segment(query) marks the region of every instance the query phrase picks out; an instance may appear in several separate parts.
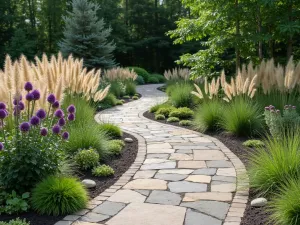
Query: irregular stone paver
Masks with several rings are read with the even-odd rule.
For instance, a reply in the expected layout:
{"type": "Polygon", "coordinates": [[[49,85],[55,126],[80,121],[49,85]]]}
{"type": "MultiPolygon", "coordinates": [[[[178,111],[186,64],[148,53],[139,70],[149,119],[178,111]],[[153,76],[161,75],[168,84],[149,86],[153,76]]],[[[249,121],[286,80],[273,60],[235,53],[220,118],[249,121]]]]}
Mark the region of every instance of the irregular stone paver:
{"type": "Polygon", "coordinates": [[[222,223],[222,221],[206,215],[202,213],[196,212],[189,209],[186,214],[185,224],[183,225],[221,225],[222,223]]]}
{"type": "Polygon", "coordinates": [[[153,191],[147,199],[146,202],[149,203],[153,203],[165,205],[179,205],[181,201],[181,199],[180,195],[171,192],[165,191],[153,191]]]}
{"type": "MultiPolygon", "coordinates": [[[[232,152],[216,139],[193,131],[146,119],[141,115],[153,105],[166,101],[166,95],[162,92],[155,90],[159,85],[144,85],[137,88],[143,97],[135,101],[103,111],[95,117],[98,122],[103,121],[118,124],[125,132],[129,132],[138,139],[138,153],[135,161],[129,169],[119,179],[115,184],[95,198],[91,200],[87,208],[73,215],[81,217],[75,222],[83,222],[89,225],[103,224],[108,225],[164,225],[168,224],[177,225],[232,225],[229,223],[239,224],[243,215],[246,206],[248,191],[248,180],[244,165],[232,152]],[[247,178],[242,180],[237,176],[241,175],[247,178]],[[114,203],[116,207],[110,208],[114,203]],[[234,188],[237,192],[231,192],[234,188]],[[94,214],[93,210],[99,212],[94,214]],[[149,201],[153,203],[144,203],[149,201]]],[[[59,221],[62,225],[69,224],[74,221],[59,221]]]]}
{"type": "Polygon", "coordinates": [[[139,203],[133,203],[129,205],[117,215],[107,222],[106,224],[111,225],[164,225],[168,224],[177,225],[181,225],[183,224],[186,211],[186,208],[176,206],[162,205],[155,204],[139,203]]]}
{"type": "Polygon", "coordinates": [[[228,211],[230,205],[227,203],[215,201],[195,201],[197,202],[192,202],[182,203],[181,206],[189,207],[204,213],[215,217],[219,219],[225,219],[225,217],[228,211]]]}

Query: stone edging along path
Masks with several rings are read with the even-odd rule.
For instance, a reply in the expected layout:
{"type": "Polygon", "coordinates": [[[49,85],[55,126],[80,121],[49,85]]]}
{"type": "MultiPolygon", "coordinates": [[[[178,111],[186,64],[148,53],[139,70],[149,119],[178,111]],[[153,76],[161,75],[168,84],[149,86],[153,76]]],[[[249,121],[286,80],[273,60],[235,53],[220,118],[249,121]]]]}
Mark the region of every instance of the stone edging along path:
{"type": "Polygon", "coordinates": [[[248,179],[244,165],[227,147],[215,138],[186,129],[156,122],[143,117],[143,113],[152,106],[167,99],[164,93],[157,90],[158,85],[146,85],[138,87],[138,91],[143,97],[139,100],[131,102],[125,105],[106,110],[95,116],[97,122],[102,121],[116,123],[125,131],[136,137],[139,142],[138,156],[132,165],[113,186],[107,189],[97,197],[91,200],[88,208],[69,216],[65,217],[63,221],[59,221],[54,225],[95,225],[99,224],[114,225],[220,225],[239,225],[243,216],[248,198],[248,179]]]}

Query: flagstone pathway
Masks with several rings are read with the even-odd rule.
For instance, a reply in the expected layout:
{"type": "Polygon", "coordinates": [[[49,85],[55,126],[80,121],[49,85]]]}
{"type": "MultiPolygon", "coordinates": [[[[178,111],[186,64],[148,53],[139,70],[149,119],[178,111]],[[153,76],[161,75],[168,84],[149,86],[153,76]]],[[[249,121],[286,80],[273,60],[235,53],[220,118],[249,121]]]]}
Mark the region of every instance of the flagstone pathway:
{"type": "Polygon", "coordinates": [[[248,182],[244,165],[229,149],[216,139],[193,131],[152,121],[143,117],[143,113],[152,106],[167,99],[164,93],[157,90],[158,85],[145,85],[138,87],[138,91],[143,97],[136,101],[104,111],[96,116],[97,121],[113,122],[121,126],[123,130],[132,134],[139,140],[139,149],[137,157],[134,163],[126,173],[111,187],[90,202],[88,208],[73,215],[65,217],[63,221],[59,221],[56,225],[95,225],[99,224],[116,225],[239,225],[245,209],[248,196],[248,182]]]}

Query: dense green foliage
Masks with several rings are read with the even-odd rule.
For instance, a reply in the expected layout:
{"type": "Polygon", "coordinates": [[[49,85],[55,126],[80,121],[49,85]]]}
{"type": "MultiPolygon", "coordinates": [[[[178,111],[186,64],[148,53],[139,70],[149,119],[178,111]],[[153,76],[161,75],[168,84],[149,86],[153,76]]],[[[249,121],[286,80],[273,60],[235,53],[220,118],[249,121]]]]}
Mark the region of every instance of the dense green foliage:
{"type": "Polygon", "coordinates": [[[162,114],[156,114],[155,116],[155,120],[164,120],[167,118],[162,114]]]}
{"type": "Polygon", "coordinates": [[[106,165],[102,165],[97,167],[96,167],[92,170],[92,174],[95,176],[105,177],[110,176],[114,174],[114,172],[113,168],[109,167],[111,166],[106,165]]]}
{"type": "Polygon", "coordinates": [[[99,125],[100,129],[104,131],[111,139],[116,138],[120,138],[122,136],[122,132],[120,128],[116,125],[109,123],[103,123],[99,125]]]}
{"type": "Polygon", "coordinates": [[[167,122],[173,123],[174,122],[178,122],[181,120],[177,117],[169,117],[167,120],[167,122]]]}
{"type": "Polygon", "coordinates": [[[52,215],[58,216],[59,215],[65,215],[74,213],[86,207],[88,202],[88,196],[86,190],[81,182],[74,178],[66,177],[60,177],[50,176],[38,184],[34,189],[32,193],[32,206],[37,212],[41,214],[52,215]]]}
{"type": "Polygon", "coordinates": [[[193,90],[194,89],[192,84],[184,82],[180,82],[170,85],[168,85],[166,92],[167,92],[170,98],[171,103],[176,107],[191,107],[193,104],[193,96],[191,93],[193,90]]]}
{"type": "Polygon", "coordinates": [[[108,149],[111,155],[120,155],[124,146],[124,142],[120,142],[120,140],[113,140],[109,141],[108,145],[108,149]]]}
{"type": "Polygon", "coordinates": [[[132,96],[136,94],[136,83],[134,81],[130,80],[128,80],[127,82],[126,80],[125,89],[125,94],[128,95],[132,96]]]}
{"type": "Polygon", "coordinates": [[[171,112],[169,115],[171,117],[178,117],[180,119],[187,119],[191,118],[194,114],[193,110],[190,109],[186,107],[181,107],[183,108],[179,108],[172,111],[171,112]]]}
{"type": "Polygon", "coordinates": [[[8,193],[4,191],[3,190],[0,194],[0,215],[3,214],[16,214],[20,213],[25,212],[29,209],[29,205],[28,202],[30,194],[28,192],[24,193],[20,196],[14,191],[13,191],[10,193],[8,193]]]}
{"type": "Polygon", "coordinates": [[[100,159],[98,152],[93,149],[83,149],[85,150],[81,150],[75,155],[74,159],[77,164],[80,168],[80,169],[85,170],[95,167],[98,163],[100,159]]]}
{"type": "Polygon", "coordinates": [[[155,113],[157,114],[161,114],[165,116],[166,117],[168,117],[171,112],[172,111],[176,109],[175,107],[171,106],[163,106],[159,108],[155,113]]]}
{"type": "Polygon", "coordinates": [[[184,126],[191,126],[192,125],[192,121],[188,120],[181,120],[179,123],[179,125],[184,126]]]}
{"type": "Polygon", "coordinates": [[[260,147],[264,147],[265,145],[263,141],[259,140],[251,139],[252,140],[248,140],[244,142],[243,141],[243,146],[250,147],[258,148],[260,147]]]}
{"type": "Polygon", "coordinates": [[[0,221],[0,225],[29,225],[31,224],[27,223],[25,219],[23,220],[22,220],[18,218],[17,219],[11,220],[8,222],[6,222],[0,221]]]}

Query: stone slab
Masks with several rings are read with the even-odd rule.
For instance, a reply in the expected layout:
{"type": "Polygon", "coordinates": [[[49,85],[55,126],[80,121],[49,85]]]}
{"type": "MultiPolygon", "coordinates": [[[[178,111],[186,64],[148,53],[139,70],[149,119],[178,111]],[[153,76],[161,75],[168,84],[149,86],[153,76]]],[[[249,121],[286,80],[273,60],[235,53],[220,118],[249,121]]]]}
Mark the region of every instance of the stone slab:
{"type": "Polygon", "coordinates": [[[141,170],[148,170],[163,169],[174,169],[176,166],[176,162],[167,162],[163,163],[156,163],[143,165],[141,168],[141,170]]]}
{"type": "Polygon", "coordinates": [[[179,205],[181,201],[181,196],[177,194],[171,192],[165,191],[153,191],[147,199],[146,202],[148,203],[152,203],[166,205],[179,205]]]}
{"type": "Polygon", "coordinates": [[[168,181],[176,181],[185,180],[183,179],[187,178],[188,175],[178,174],[163,174],[157,173],[159,174],[156,174],[154,178],[168,181]]]}
{"type": "Polygon", "coordinates": [[[211,181],[211,176],[203,175],[190,175],[184,180],[188,181],[202,183],[210,183],[211,181]]]}
{"type": "Polygon", "coordinates": [[[146,198],[145,196],[141,194],[136,192],[137,191],[127,190],[120,190],[115,193],[115,194],[108,198],[108,201],[114,202],[129,203],[142,203],[144,202],[146,198]]]}
{"type": "Polygon", "coordinates": [[[203,161],[179,161],[178,164],[178,168],[194,169],[202,168],[206,168],[206,163],[203,161]]]}
{"type": "Polygon", "coordinates": [[[184,225],[221,225],[222,223],[222,221],[212,217],[206,215],[202,213],[196,212],[189,209],[186,214],[186,217],[184,225]]]}
{"type": "Polygon", "coordinates": [[[105,202],[93,209],[92,212],[96,213],[101,214],[112,216],[116,214],[126,206],[124,203],[120,203],[116,202],[105,201],[105,202]]]}
{"type": "Polygon", "coordinates": [[[198,169],[196,170],[191,174],[196,175],[215,175],[217,170],[216,168],[204,168],[202,169],[198,169]]]}
{"type": "Polygon", "coordinates": [[[202,151],[194,151],[194,160],[225,160],[227,159],[223,152],[218,150],[204,150],[202,151]]]}
{"type": "Polygon", "coordinates": [[[107,219],[111,217],[110,216],[96,213],[91,212],[89,213],[88,213],[84,216],[80,218],[80,220],[88,222],[97,223],[107,219]]]}
{"type": "Polygon", "coordinates": [[[183,201],[187,202],[191,202],[201,200],[208,200],[217,201],[228,202],[232,201],[232,193],[228,193],[212,192],[205,192],[201,193],[186,193],[183,199],[183,201]]]}
{"type": "Polygon", "coordinates": [[[140,171],[136,172],[136,173],[133,178],[134,179],[141,179],[148,178],[152,178],[156,172],[156,170],[148,170],[146,171],[140,171]]]}
{"type": "Polygon", "coordinates": [[[169,188],[171,192],[178,193],[196,192],[206,192],[207,190],[207,186],[206,184],[196,183],[185,181],[179,181],[177,182],[170,182],[168,185],[169,188]]]}
{"type": "Polygon", "coordinates": [[[190,174],[195,170],[185,169],[171,169],[169,170],[159,170],[158,173],[161,174],[190,174]]]}
{"type": "Polygon", "coordinates": [[[134,189],[151,190],[166,190],[167,188],[167,182],[162,180],[156,179],[138,179],[131,181],[124,186],[123,188],[126,189],[134,189]]]}

